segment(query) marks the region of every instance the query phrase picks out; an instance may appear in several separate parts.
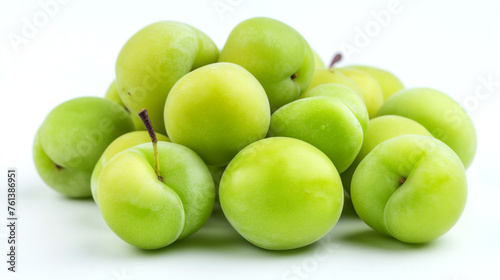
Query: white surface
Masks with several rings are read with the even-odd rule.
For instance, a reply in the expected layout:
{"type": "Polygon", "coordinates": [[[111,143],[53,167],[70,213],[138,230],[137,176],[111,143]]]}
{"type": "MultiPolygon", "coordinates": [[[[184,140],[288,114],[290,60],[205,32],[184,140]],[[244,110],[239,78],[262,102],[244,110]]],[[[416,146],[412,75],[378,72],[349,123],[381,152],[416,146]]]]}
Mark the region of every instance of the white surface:
{"type": "Polygon", "coordinates": [[[372,13],[385,9],[390,1],[244,1],[228,0],[179,1],[69,1],[16,52],[8,40],[8,33],[21,34],[23,19],[43,10],[37,1],[1,1],[0,12],[1,58],[0,67],[1,173],[5,174],[8,167],[17,167],[19,176],[18,274],[6,272],[6,188],[3,174],[0,190],[0,279],[182,279],[444,279],[499,279],[500,247],[499,204],[500,188],[498,182],[499,167],[500,71],[499,1],[400,1],[401,10],[349,60],[353,63],[379,66],[395,72],[408,87],[425,86],[441,89],[463,104],[464,100],[478,100],[477,107],[469,110],[478,132],[478,148],[475,160],[468,171],[469,197],[463,217],[452,230],[441,238],[425,246],[411,246],[378,236],[360,221],[348,215],[343,217],[331,233],[320,242],[302,249],[285,252],[272,252],[259,249],[247,243],[232,230],[219,210],[195,236],[161,250],[149,252],[136,249],[123,242],[109,230],[92,200],[70,200],[59,195],[44,184],[35,171],[31,156],[31,149],[34,133],[50,110],[63,101],[83,95],[102,96],[114,76],[114,63],[120,48],[129,37],[147,24],[165,19],[182,21],[197,27],[212,37],[221,49],[231,29],[242,20],[256,16],[266,16],[282,20],[302,33],[324,60],[329,60],[344,42],[353,44],[357,28],[364,29],[373,19],[372,13]],[[489,75],[497,83],[492,89],[475,91],[489,75]],[[214,3],[220,6],[231,7],[225,12],[217,13],[214,3]],[[304,273],[293,274],[298,268],[304,273]]]}

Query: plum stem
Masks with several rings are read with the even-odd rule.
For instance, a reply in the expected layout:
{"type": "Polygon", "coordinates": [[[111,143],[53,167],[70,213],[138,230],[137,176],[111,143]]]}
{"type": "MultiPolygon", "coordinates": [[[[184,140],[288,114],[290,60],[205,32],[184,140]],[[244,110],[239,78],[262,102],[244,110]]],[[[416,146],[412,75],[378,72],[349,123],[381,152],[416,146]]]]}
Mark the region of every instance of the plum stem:
{"type": "Polygon", "coordinates": [[[329,68],[333,68],[335,64],[339,62],[342,58],[342,57],[341,53],[337,53],[332,59],[330,63],[329,68]]]}
{"type": "Polygon", "coordinates": [[[405,183],[406,179],[405,178],[401,178],[401,180],[400,178],[398,182],[401,184],[405,183]]]}
{"type": "Polygon", "coordinates": [[[155,169],[158,179],[163,183],[163,179],[160,173],[159,158],[157,146],[158,141],[150,119],[146,109],[144,108],[138,114],[145,126],[147,130],[152,141],[153,147],[155,165],[155,169]]]}

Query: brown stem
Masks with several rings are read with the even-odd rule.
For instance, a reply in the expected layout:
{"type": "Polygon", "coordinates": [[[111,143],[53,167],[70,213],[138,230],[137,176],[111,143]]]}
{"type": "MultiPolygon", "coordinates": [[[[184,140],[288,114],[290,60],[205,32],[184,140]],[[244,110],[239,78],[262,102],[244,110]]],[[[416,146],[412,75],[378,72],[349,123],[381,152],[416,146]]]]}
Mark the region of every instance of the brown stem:
{"type": "Polygon", "coordinates": [[[341,53],[337,53],[333,58],[330,64],[329,68],[335,67],[334,66],[335,64],[339,62],[342,58],[342,57],[341,53]]]}
{"type": "Polygon", "coordinates": [[[142,109],[138,114],[141,119],[143,122],[147,130],[152,141],[153,147],[155,166],[155,170],[159,180],[163,183],[163,179],[160,173],[159,158],[157,146],[158,141],[150,119],[146,109],[142,109]]]}

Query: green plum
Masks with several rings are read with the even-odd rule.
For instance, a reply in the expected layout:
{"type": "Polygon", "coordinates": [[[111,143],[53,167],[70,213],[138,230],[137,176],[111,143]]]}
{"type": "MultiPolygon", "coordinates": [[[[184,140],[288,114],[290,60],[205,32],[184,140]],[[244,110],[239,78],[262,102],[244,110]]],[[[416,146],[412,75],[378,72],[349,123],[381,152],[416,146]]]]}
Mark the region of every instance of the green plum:
{"type": "Polygon", "coordinates": [[[335,69],[331,68],[329,69],[315,69],[311,82],[305,92],[306,93],[319,85],[332,83],[341,84],[346,86],[353,90],[363,101],[365,101],[364,96],[361,90],[356,83],[335,69]]]}
{"type": "Polygon", "coordinates": [[[386,100],[395,93],[403,89],[404,89],[404,85],[395,75],[388,71],[374,67],[357,65],[352,67],[360,70],[367,73],[373,77],[377,82],[381,88],[384,100],[386,100]]]}
{"type": "Polygon", "coordinates": [[[368,122],[368,115],[364,104],[354,91],[345,86],[338,84],[323,84],[306,93],[310,97],[297,100],[284,106],[276,111],[271,117],[269,136],[281,136],[295,138],[306,142],[314,146],[326,154],[334,164],[339,173],[348,168],[354,160],[360,149],[363,141],[364,130],[368,122]]]}
{"type": "MultiPolygon", "coordinates": [[[[147,131],[134,131],[122,135],[114,140],[106,149],[102,154],[100,158],[94,168],[92,173],[91,182],[91,189],[94,200],[98,203],[97,192],[97,181],[100,174],[103,168],[112,157],[120,152],[132,147],[136,146],[140,144],[151,142],[151,139],[147,131]]],[[[164,141],[169,142],[170,140],[165,136],[157,133],[157,137],[159,141],[164,141]]],[[[142,124],[142,121],[137,115],[137,117],[142,124]]],[[[141,125],[145,128],[144,124],[141,125]]]]}
{"type": "Polygon", "coordinates": [[[362,146],[356,158],[349,168],[342,173],[341,177],[345,190],[349,193],[352,176],[355,170],[359,164],[369,152],[375,148],[376,146],[384,141],[400,135],[410,134],[414,134],[428,136],[432,136],[432,134],[420,124],[410,119],[398,116],[389,115],[374,118],[369,121],[367,130],[363,142],[362,146]]]}
{"type": "Polygon", "coordinates": [[[320,57],[317,53],[317,52],[312,49],[310,50],[312,51],[315,65],[315,69],[324,69],[326,68],[324,64],[324,63],[320,57]]]}
{"type": "Polygon", "coordinates": [[[136,114],[132,114],[130,111],[124,104],[120,97],[116,88],[116,83],[114,80],[109,87],[105,95],[105,98],[111,100],[115,102],[124,108],[129,114],[134,124],[135,130],[146,130],[146,129],[140,118],[136,114]]]}
{"type": "Polygon", "coordinates": [[[390,97],[379,110],[378,115],[397,115],[412,119],[422,125],[436,138],[442,141],[452,148],[462,161],[466,169],[469,167],[475,155],[477,140],[476,133],[472,121],[462,107],[450,97],[439,91],[428,88],[415,88],[411,89],[405,89],[390,97]]]}
{"type": "Polygon", "coordinates": [[[343,103],[351,110],[354,115],[358,120],[363,130],[363,133],[365,133],[369,122],[368,115],[366,108],[364,103],[356,92],[350,88],[344,85],[332,83],[333,84],[323,84],[316,87],[302,94],[299,98],[300,99],[311,97],[322,96],[332,97],[337,99],[343,103]]]}
{"type": "Polygon", "coordinates": [[[92,171],[101,154],[112,141],[121,135],[134,129],[132,121],[125,110],[114,102],[103,98],[91,97],[82,97],[67,101],[54,108],[44,120],[35,137],[33,151],[33,157],[36,168],[40,176],[47,185],[66,196],[78,198],[91,196],[90,180],[92,171]]]}
{"type": "Polygon", "coordinates": [[[118,56],[116,64],[116,85],[121,99],[126,106],[133,114],[137,114],[143,108],[147,108],[152,121],[156,130],[161,133],[166,133],[163,118],[163,112],[166,99],[171,88],[179,79],[192,70],[217,61],[219,53],[218,49],[212,40],[204,33],[186,24],[172,21],[160,21],[147,26],[131,37],[122,48],[118,56]]]}
{"type": "Polygon", "coordinates": [[[174,143],[159,141],[157,144],[161,181],[155,172],[154,147],[149,143],[141,144],[118,153],[109,160],[102,170],[97,181],[97,194],[100,211],[109,227],[124,241],[134,246],[145,249],[154,249],[164,247],[181,238],[187,237],[195,232],[203,225],[210,215],[213,208],[215,194],[214,183],[208,168],[197,154],[188,148],[174,143]]]}
{"type": "Polygon", "coordinates": [[[169,94],[165,107],[165,124],[171,141],[189,147],[201,156],[208,165],[225,166],[242,149],[249,144],[265,137],[269,128],[270,116],[269,104],[264,90],[257,80],[246,70],[240,66],[230,63],[215,63],[200,68],[191,72],[178,81],[169,94]]]}
{"type": "Polygon", "coordinates": [[[279,21],[268,18],[253,18],[244,21],[236,26],[229,36],[220,54],[219,61],[235,63],[247,69],[262,84],[268,97],[272,112],[288,103],[297,99],[301,92],[307,88],[311,80],[314,70],[314,57],[309,45],[299,33],[289,26],[279,21]]]}
{"type": "Polygon", "coordinates": [[[215,190],[216,198],[215,196],[215,200],[218,204],[219,202],[219,187],[222,176],[226,167],[227,166],[208,166],[209,169],[212,175],[213,180],[214,180],[215,190]]]}
{"type": "Polygon", "coordinates": [[[376,79],[371,76],[365,72],[352,67],[348,67],[344,68],[337,68],[338,71],[345,75],[359,86],[363,95],[370,119],[375,117],[379,109],[383,102],[383,96],[382,91],[376,79]]]}
{"type": "Polygon", "coordinates": [[[233,227],[246,239],[253,244],[262,248],[274,250],[283,250],[303,247],[316,241],[328,233],[339,219],[343,205],[343,192],[341,182],[335,167],[325,154],[313,146],[305,142],[295,139],[283,137],[274,137],[265,139],[252,143],[241,151],[229,164],[222,177],[219,193],[221,206],[225,216],[233,227]]]}
{"type": "Polygon", "coordinates": [[[351,186],[351,196],[354,208],[361,219],[376,231],[408,243],[424,243],[438,238],[452,228],[459,218],[465,206],[467,194],[467,184],[464,166],[459,158],[446,144],[432,137],[416,135],[401,135],[385,141],[378,145],[363,159],[354,173],[351,186]]]}

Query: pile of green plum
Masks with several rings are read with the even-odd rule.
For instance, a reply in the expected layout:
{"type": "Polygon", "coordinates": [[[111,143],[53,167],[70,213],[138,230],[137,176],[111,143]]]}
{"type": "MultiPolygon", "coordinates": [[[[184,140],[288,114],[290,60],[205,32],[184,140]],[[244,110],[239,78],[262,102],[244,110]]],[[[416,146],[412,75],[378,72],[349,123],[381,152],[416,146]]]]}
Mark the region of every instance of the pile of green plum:
{"type": "Polygon", "coordinates": [[[428,88],[405,89],[400,80],[390,72],[369,66],[334,67],[341,55],[336,56],[328,69],[298,32],[282,22],[267,18],[251,18],[234,27],[221,51],[206,34],[187,24],[170,21],[157,22],[145,27],[130,38],[120,51],[116,63],[116,80],[111,84],[105,97],[82,97],[62,103],[48,114],[35,136],[33,156],[38,173],[48,186],[68,197],[93,197],[106,223],[121,239],[139,248],[152,249],[164,247],[195,232],[204,225],[217,201],[231,226],[248,241],[262,248],[274,250],[294,249],[311,244],[330,232],[339,219],[345,199],[350,199],[358,216],[375,231],[407,243],[422,243],[438,238],[453,227],[465,207],[467,192],[465,169],[471,164],[476,148],[476,134],[471,120],[459,104],[442,92],[428,88]]]}

